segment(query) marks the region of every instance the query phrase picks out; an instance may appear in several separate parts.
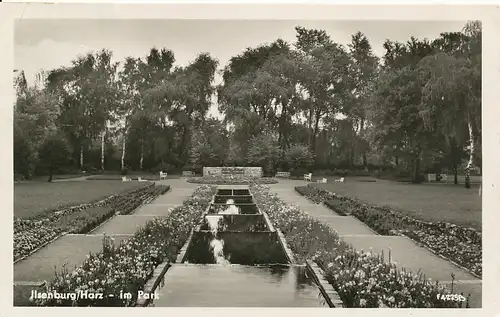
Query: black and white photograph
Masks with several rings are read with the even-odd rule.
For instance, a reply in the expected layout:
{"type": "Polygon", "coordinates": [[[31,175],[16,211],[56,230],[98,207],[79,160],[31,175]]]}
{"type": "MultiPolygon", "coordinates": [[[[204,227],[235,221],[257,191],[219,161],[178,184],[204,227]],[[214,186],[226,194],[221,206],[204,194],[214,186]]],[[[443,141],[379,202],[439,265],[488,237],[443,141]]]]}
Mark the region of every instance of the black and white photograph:
{"type": "Polygon", "coordinates": [[[432,308],[483,308],[483,201],[486,191],[483,179],[482,59],[483,53],[483,22],[479,19],[441,20],[397,19],[233,19],[175,19],[59,18],[54,13],[48,18],[20,18],[14,20],[13,51],[13,250],[13,306],[131,307],[432,308]]]}

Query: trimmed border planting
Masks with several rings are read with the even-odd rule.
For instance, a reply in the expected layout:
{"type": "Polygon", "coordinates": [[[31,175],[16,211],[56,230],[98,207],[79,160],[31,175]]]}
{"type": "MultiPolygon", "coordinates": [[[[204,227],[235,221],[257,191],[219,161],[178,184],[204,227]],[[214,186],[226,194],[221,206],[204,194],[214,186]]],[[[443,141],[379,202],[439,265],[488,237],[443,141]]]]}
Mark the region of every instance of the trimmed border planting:
{"type": "Polygon", "coordinates": [[[57,273],[53,281],[47,284],[45,291],[49,293],[54,292],[63,293],[76,292],[101,293],[109,295],[102,299],[97,299],[81,297],[76,299],[37,299],[34,303],[38,306],[101,306],[112,307],[135,306],[138,300],[137,295],[139,290],[144,290],[159,265],[166,262],[174,262],[178,252],[189,238],[191,231],[198,222],[202,214],[208,206],[215,192],[214,188],[207,186],[200,186],[191,197],[185,200],[181,206],[174,208],[168,216],[158,217],[148,222],[129,239],[121,242],[120,247],[115,247],[110,237],[104,236],[103,241],[103,251],[96,254],[90,254],[81,266],[70,272],[64,267],[61,273],[57,273]],[[119,293],[128,293],[132,296],[125,298],[120,298],[119,293]],[[110,297],[109,293],[115,295],[110,297]]]}
{"type": "Polygon", "coordinates": [[[67,233],[80,234],[84,234],[89,232],[116,214],[129,214],[142,204],[155,198],[169,190],[170,186],[159,185],[157,186],[153,183],[149,183],[148,185],[122,194],[114,195],[100,201],[92,203],[80,205],[51,212],[45,212],[34,216],[30,218],[14,218],[14,263],[21,261],[41,248],[57,239],[67,233]]]}
{"type": "Polygon", "coordinates": [[[297,186],[294,190],[316,203],[323,203],[335,212],[352,215],[367,225],[381,235],[400,235],[405,236],[417,242],[441,257],[464,269],[480,279],[482,275],[482,233],[472,228],[463,227],[455,224],[440,222],[425,222],[394,211],[387,207],[366,204],[350,197],[342,196],[311,186],[297,186]]]}
{"type": "Polygon", "coordinates": [[[427,280],[422,273],[414,274],[402,268],[397,268],[393,262],[384,260],[384,255],[375,255],[357,251],[340,239],[337,233],[328,226],[301,211],[298,206],[290,206],[269,192],[269,186],[254,185],[252,189],[255,199],[261,210],[267,213],[273,224],[283,232],[289,246],[294,252],[298,261],[305,262],[311,258],[325,273],[325,277],[338,293],[345,307],[396,307],[401,308],[462,307],[461,303],[437,299],[437,295],[449,293],[445,286],[427,280]]]}

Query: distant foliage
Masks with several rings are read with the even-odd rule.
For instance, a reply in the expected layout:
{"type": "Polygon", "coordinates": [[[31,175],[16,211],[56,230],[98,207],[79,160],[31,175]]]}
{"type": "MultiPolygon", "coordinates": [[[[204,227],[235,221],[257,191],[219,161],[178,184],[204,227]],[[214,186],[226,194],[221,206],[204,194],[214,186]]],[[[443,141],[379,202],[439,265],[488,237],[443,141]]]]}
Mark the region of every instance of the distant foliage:
{"type": "Polygon", "coordinates": [[[250,142],[250,147],[248,153],[248,161],[251,165],[255,166],[259,166],[263,168],[264,172],[272,172],[275,168],[278,161],[280,157],[280,151],[278,143],[272,134],[264,133],[257,137],[252,138],[250,142]]]}

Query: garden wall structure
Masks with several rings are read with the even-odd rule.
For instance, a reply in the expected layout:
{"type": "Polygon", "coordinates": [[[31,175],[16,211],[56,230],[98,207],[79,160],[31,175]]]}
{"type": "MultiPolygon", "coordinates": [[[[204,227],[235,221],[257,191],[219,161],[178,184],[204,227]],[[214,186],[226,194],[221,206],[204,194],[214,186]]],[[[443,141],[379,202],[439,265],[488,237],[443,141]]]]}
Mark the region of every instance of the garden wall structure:
{"type": "Polygon", "coordinates": [[[219,175],[236,176],[258,177],[262,177],[263,174],[262,167],[203,167],[203,176],[219,175]]]}

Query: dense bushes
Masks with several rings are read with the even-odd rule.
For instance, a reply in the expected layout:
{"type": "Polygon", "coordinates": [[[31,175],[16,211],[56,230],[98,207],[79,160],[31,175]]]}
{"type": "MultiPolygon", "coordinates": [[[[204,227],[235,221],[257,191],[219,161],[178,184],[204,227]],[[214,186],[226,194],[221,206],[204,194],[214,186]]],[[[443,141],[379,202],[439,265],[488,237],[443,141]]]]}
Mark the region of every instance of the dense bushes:
{"type": "Polygon", "coordinates": [[[387,262],[382,255],[375,255],[357,252],[340,240],[339,236],[327,225],[307,215],[296,206],[287,205],[275,195],[270,194],[267,187],[258,185],[251,187],[255,200],[261,210],[267,213],[272,223],[277,227],[281,229],[290,247],[295,253],[298,260],[303,261],[311,258],[325,271],[327,279],[335,288],[346,307],[456,307],[462,304],[437,299],[438,294],[448,293],[443,286],[433,283],[426,279],[420,274],[412,274],[402,269],[398,269],[393,262],[387,262]]]}
{"type": "Polygon", "coordinates": [[[107,295],[113,294],[116,296],[111,297],[107,296],[102,299],[87,299],[81,298],[73,300],[69,299],[58,300],[52,299],[37,300],[35,304],[42,306],[134,306],[136,302],[138,291],[143,289],[145,284],[151,276],[156,266],[167,260],[174,261],[177,254],[186,241],[192,229],[199,221],[201,216],[215,193],[214,189],[208,186],[202,186],[195,191],[192,197],[184,201],[182,205],[176,208],[166,217],[159,217],[149,222],[130,239],[122,242],[117,248],[107,236],[103,241],[103,251],[96,254],[89,255],[82,265],[72,272],[64,270],[56,275],[54,280],[47,285],[47,292],[69,293],[78,291],[99,292],[107,295]],[[119,297],[120,292],[129,292],[133,297],[128,299],[119,297]]]}
{"type": "Polygon", "coordinates": [[[394,235],[403,234],[423,244],[435,252],[451,260],[464,267],[476,275],[481,277],[482,271],[482,234],[474,229],[443,222],[427,222],[410,217],[394,211],[387,207],[376,206],[362,203],[352,198],[337,195],[327,191],[310,186],[295,187],[297,192],[309,198],[316,203],[324,202],[329,207],[335,205],[332,209],[337,212],[340,208],[344,214],[350,214],[362,221],[378,233],[384,235],[394,235]]]}
{"type": "Polygon", "coordinates": [[[116,214],[129,214],[139,206],[144,203],[166,192],[170,186],[155,186],[151,183],[150,185],[125,193],[109,197],[103,201],[60,210],[42,213],[30,218],[20,219],[14,219],[14,262],[30,254],[43,245],[64,233],[69,233],[84,234],[89,232],[106,220],[116,214]]]}

